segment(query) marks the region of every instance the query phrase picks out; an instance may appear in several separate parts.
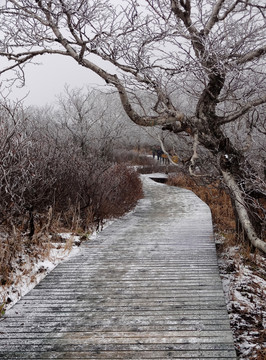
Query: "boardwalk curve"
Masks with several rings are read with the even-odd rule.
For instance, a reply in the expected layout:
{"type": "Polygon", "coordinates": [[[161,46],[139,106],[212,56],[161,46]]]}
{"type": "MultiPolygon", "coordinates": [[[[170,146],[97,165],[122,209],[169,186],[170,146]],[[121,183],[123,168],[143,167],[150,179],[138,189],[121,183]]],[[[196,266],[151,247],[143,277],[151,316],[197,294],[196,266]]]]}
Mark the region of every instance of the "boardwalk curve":
{"type": "Polygon", "coordinates": [[[0,322],[0,358],[5,360],[22,359],[161,359],[236,359],[218,268],[212,229],[210,210],[196,195],[189,191],[152,182],[147,176],[143,176],[145,198],[140,201],[135,211],[116,221],[102,232],[96,239],[83,244],[81,253],[60,264],[47,277],[12,308],[0,322]]]}

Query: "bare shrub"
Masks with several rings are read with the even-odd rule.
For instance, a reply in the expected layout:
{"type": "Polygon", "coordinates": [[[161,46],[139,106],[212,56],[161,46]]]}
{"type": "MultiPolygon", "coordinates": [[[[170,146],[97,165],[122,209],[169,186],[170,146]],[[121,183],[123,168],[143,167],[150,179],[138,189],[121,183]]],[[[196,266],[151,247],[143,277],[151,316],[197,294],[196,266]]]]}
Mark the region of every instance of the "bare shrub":
{"type": "Polygon", "coordinates": [[[100,179],[98,190],[95,194],[95,198],[93,202],[96,206],[94,210],[97,222],[102,222],[102,220],[106,218],[119,217],[133,208],[138,200],[143,196],[141,181],[138,175],[134,169],[131,169],[124,165],[120,164],[115,164],[106,171],[100,179]]]}
{"type": "Polygon", "coordinates": [[[91,143],[88,151],[86,151],[53,122],[49,123],[44,123],[24,114],[23,109],[18,109],[5,105],[0,108],[0,154],[1,158],[0,167],[0,225],[4,230],[0,234],[0,260],[1,280],[4,284],[12,278],[14,259],[18,261],[20,254],[26,253],[35,258],[45,254],[49,244],[49,235],[63,228],[69,231],[90,231],[95,225],[100,226],[104,219],[120,216],[131,209],[142,195],[141,184],[137,174],[133,169],[129,169],[124,165],[115,165],[105,156],[101,156],[101,149],[91,143]]]}

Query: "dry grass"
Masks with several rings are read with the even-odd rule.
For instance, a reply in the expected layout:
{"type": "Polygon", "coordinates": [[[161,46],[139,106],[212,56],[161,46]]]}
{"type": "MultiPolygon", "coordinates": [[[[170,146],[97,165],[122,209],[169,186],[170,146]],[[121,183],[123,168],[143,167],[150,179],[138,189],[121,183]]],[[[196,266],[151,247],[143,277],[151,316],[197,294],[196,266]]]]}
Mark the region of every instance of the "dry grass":
{"type": "Polygon", "coordinates": [[[1,233],[0,250],[0,286],[10,285],[18,280],[15,277],[17,267],[22,269],[25,264],[23,259],[25,255],[30,257],[32,260],[32,264],[29,264],[30,267],[33,263],[35,259],[43,259],[47,258],[51,248],[50,240],[49,237],[43,234],[38,236],[34,236],[31,240],[17,229],[15,233],[7,234],[1,233]]]}

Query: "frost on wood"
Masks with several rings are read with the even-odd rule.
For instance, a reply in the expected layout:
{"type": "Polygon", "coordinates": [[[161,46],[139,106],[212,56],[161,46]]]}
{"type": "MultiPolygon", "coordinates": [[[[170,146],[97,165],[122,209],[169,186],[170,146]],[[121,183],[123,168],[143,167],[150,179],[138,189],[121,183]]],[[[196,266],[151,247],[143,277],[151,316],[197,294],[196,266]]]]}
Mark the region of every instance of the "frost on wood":
{"type": "Polygon", "coordinates": [[[196,195],[189,191],[156,183],[145,176],[143,180],[145,197],[140,200],[134,211],[114,222],[94,239],[82,244],[80,253],[58,266],[34,289],[9,311],[0,323],[1,331],[0,350],[5,359],[19,352],[26,356],[37,357],[41,354],[51,358],[55,355],[60,357],[114,358],[118,355],[124,359],[159,358],[164,359],[168,357],[179,358],[190,354],[192,359],[203,357],[236,359],[231,331],[218,270],[210,210],[196,195]]]}

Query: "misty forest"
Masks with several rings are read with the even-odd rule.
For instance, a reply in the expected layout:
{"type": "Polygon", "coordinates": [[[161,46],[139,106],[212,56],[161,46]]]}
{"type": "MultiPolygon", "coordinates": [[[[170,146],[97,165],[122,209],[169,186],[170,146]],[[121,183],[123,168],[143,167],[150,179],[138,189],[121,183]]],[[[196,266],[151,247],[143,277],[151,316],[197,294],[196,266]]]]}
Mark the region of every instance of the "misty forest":
{"type": "MultiPolygon", "coordinates": [[[[222,258],[225,251],[231,262],[220,270],[237,274],[237,267],[250,265],[264,282],[251,286],[255,298],[261,305],[250,316],[245,328],[237,328],[235,337],[241,342],[241,336],[250,331],[256,332],[246,358],[242,353],[243,359],[263,359],[263,328],[265,324],[265,305],[262,300],[265,294],[265,264],[266,242],[265,234],[266,150],[266,6],[262,0],[101,0],[97,1],[39,0],[9,0],[0,2],[0,268],[0,280],[3,287],[15,284],[16,264],[26,254],[36,261],[47,254],[47,245],[58,241],[59,232],[72,232],[87,241],[94,230],[100,231],[107,220],[117,218],[131,211],[143,196],[140,173],[164,172],[168,174],[168,184],[193,190],[211,208],[216,239],[218,257],[222,258]],[[73,61],[73,73],[78,66],[88,71],[88,87],[74,88],[68,85],[52,104],[44,106],[26,106],[23,99],[13,101],[12,88],[27,85],[26,67],[40,61],[42,56],[60,56],[63,67],[66,56],[73,61]],[[89,80],[91,71],[106,83],[99,88],[92,88],[89,80]],[[163,161],[157,160],[158,148],[164,153],[163,161]]],[[[4,298],[0,307],[3,313],[10,295],[4,298]]]]}

